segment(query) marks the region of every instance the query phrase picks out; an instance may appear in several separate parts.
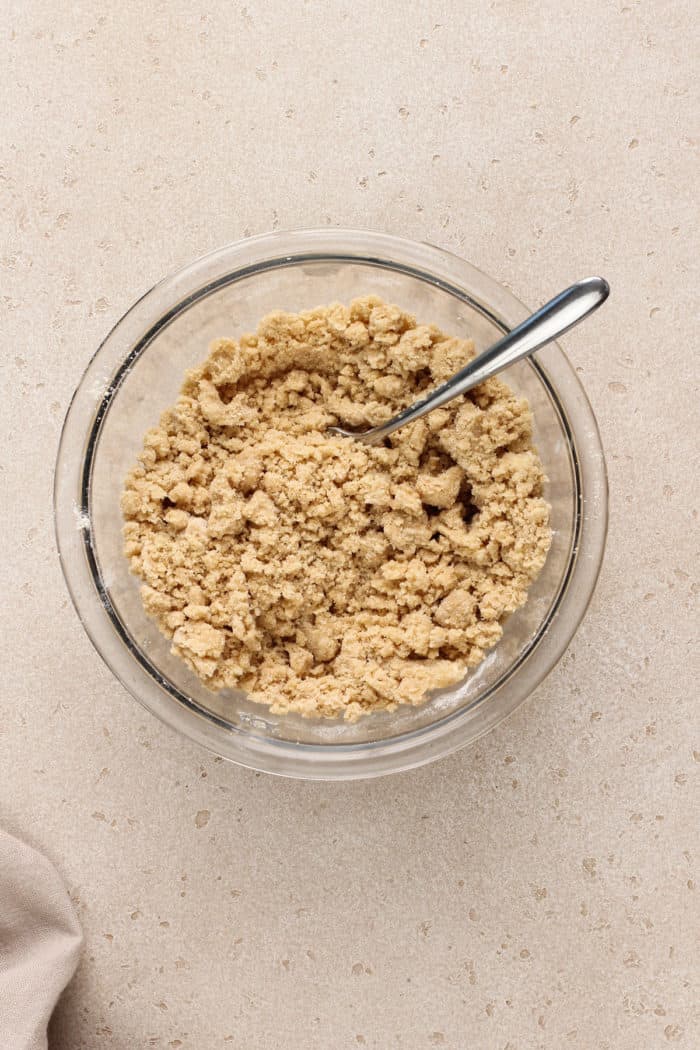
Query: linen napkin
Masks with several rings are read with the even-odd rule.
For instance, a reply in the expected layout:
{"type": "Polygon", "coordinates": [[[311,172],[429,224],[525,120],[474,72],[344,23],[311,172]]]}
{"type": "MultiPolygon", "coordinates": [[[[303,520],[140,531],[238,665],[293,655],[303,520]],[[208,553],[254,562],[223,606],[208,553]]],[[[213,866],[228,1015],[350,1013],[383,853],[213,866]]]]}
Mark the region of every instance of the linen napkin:
{"type": "Polygon", "coordinates": [[[55,868],[43,855],[0,829],[0,1049],[5,1050],[47,1050],[47,1027],[56,1002],[75,971],[82,941],[81,930],[66,890],[55,868]]]}

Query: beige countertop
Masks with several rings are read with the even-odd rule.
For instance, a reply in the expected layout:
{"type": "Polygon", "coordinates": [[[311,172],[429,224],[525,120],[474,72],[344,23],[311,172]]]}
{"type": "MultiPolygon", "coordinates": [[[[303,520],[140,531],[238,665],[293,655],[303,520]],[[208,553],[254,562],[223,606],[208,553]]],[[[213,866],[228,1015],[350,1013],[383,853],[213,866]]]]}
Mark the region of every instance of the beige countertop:
{"type": "Polygon", "coordinates": [[[692,418],[697,402],[697,15],[690,1],[427,3],[316,2],[176,0],[148,4],[11,0],[4,17],[1,302],[3,332],[0,469],[6,529],[0,573],[2,686],[0,820],[53,858],[69,886],[87,937],[83,961],[53,1026],[56,1049],[339,1050],[440,1047],[462,1050],[627,1050],[700,1045],[698,1002],[697,770],[700,752],[692,613],[696,582],[692,418]],[[431,241],[468,258],[534,306],[573,279],[601,271],[614,289],[605,311],[565,340],[600,422],[611,478],[611,524],[605,565],[589,615],[561,664],[509,721],[471,748],[421,771],[367,783],[307,784],[270,778],[216,761],[142,712],[96,657],[68,600],[52,538],[51,487],[55,449],[69,397],[98,342],[127,307],[159,277],[214,246],[271,229],[323,224],[368,226],[431,241]]]}

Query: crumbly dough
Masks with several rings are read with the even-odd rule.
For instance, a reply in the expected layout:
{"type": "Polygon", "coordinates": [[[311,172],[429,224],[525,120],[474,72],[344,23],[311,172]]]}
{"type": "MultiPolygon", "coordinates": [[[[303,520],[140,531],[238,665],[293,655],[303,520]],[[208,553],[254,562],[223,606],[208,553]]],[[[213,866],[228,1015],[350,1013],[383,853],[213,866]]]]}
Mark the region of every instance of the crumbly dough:
{"type": "Polygon", "coordinates": [[[543,470],[532,442],[529,405],[497,378],[396,433],[380,448],[326,435],[329,425],[370,426],[382,422],[464,365],[475,353],[472,342],[450,337],[372,296],[298,314],[276,313],[265,318],[254,335],[216,341],[202,366],[188,373],[178,401],[146,435],[138,464],[127,477],[122,497],[125,549],[133,572],[143,580],[142,601],[178,654],[212,690],[238,687],[274,711],[353,720],[369,710],[423,702],[426,691],[458,682],[501,637],[503,620],[526,600],[527,588],[543,566],[550,542],[549,507],[542,497],[543,470]]]}

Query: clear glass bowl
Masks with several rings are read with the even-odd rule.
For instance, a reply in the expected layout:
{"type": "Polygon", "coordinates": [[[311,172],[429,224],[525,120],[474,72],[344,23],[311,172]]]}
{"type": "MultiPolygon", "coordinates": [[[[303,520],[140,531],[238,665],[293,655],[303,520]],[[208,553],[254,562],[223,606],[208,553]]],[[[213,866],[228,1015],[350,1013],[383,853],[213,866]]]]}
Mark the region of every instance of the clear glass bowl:
{"type": "Polygon", "coordinates": [[[326,229],[280,233],[254,238],[217,250],[161,282],[134,304],[105,339],[88,366],[69,407],[59,447],[55,478],[55,520],[62,567],[76,610],[97,651],[130,693],[160,719],[224,758],[264,771],[309,779],[346,779],[373,776],[417,766],[456,750],[492,728],[522,702],[559,660],[583,617],[600,571],[607,525],[607,485],[604,459],[596,423],[583,389],[561,349],[553,344],[508,371],[506,381],[532,404],[535,437],[549,480],[546,496],[552,507],[553,542],[545,567],[530,592],[527,604],[507,621],[501,641],[460,685],[434,692],[424,705],[368,715],[355,724],[275,715],[237,691],[210,693],[170,650],[170,645],[143,611],[138,586],[123,555],[119,501],[123,479],[141,448],[143,434],[176,398],[186,370],[205,358],[210,339],[254,330],[264,314],[277,309],[294,311],[374,293],[452,334],[472,337],[481,350],[530,312],[506,290],[466,262],[432,246],[366,231],[326,229]]]}

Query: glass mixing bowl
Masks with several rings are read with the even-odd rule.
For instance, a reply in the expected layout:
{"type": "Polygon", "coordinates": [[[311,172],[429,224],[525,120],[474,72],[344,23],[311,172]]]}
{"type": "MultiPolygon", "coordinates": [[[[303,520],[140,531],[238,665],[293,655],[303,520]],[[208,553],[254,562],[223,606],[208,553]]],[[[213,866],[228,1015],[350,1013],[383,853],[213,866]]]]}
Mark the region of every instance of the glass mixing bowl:
{"type": "Polygon", "coordinates": [[[506,381],[530,402],[535,422],[535,438],[549,480],[545,495],[552,507],[553,542],[544,569],[530,591],[527,604],[507,620],[502,639],[460,685],[432,693],[425,705],[369,714],[353,724],[273,714],[234,690],[212,694],[180,660],[142,608],[138,581],[130,574],[122,549],[120,495],[123,480],[141,448],[143,434],[176,399],[185,371],[206,357],[210,339],[253,331],[261,317],[274,310],[297,311],[373,293],[451,334],[472,337],[481,351],[530,312],[505,289],[461,259],[436,248],[387,235],[353,230],[323,229],[260,236],[215,251],[161,282],[134,304],[105,339],[88,366],[69,407],[59,447],[55,478],[55,514],[58,545],[64,574],[79,617],[98,652],[128,691],[164,722],[223,757],[255,769],[308,779],[346,779],[373,776],[417,766],[453,751],[491,729],[523,701],[559,660],[584,615],[600,570],[607,525],[607,485],[604,459],[594,415],[575,373],[557,344],[507,370],[506,381]]]}

